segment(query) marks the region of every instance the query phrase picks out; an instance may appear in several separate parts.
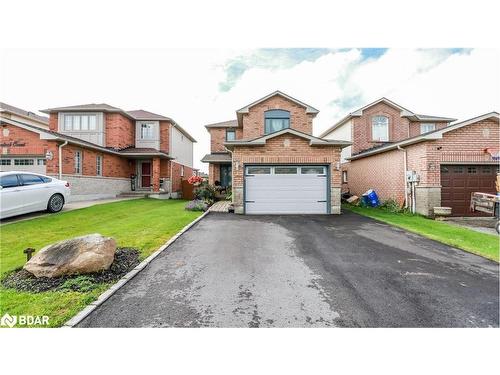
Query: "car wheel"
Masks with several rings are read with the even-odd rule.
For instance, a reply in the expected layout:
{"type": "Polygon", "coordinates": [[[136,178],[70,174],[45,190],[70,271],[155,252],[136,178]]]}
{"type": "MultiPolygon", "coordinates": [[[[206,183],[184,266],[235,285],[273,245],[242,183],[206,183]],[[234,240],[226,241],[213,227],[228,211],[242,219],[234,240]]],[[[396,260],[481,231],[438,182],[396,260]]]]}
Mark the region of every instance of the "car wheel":
{"type": "Polygon", "coordinates": [[[496,223],[495,228],[498,234],[499,233],[500,235],[500,221],[496,221],[498,222],[496,223]]]}
{"type": "Polygon", "coordinates": [[[50,197],[47,208],[47,210],[52,213],[58,212],[61,211],[64,205],[64,197],[60,194],[55,194],[50,197]]]}

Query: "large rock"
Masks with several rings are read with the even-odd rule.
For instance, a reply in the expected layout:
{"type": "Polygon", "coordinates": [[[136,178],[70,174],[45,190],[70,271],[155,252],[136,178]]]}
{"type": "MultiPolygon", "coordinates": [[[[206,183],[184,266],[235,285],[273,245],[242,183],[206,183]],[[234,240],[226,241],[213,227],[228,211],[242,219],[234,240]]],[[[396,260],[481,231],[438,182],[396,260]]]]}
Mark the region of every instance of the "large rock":
{"type": "Polygon", "coordinates": [[[38,252],[27,262],[23,268],[37,277],[56,277],[64,275],[90,273],[108,269],[113,262],[116,249],[116,243],[114,239],[109,237],[104,237],[99,234],[91,234],[66,240],[49,245],[43,248],[38,252]]]}

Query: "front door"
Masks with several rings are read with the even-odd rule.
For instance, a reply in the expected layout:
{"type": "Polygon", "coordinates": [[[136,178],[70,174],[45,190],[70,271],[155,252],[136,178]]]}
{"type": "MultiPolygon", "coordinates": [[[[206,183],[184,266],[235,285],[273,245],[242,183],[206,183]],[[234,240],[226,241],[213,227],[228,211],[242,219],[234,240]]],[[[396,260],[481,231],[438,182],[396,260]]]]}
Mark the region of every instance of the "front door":
{"type": "Polygon", "coordinates": [[[150,188],[151,184],[151,162],[147,161],[142,161],[141,164],[141,170],[140,168],[141,174],[141,187],[144,188],[150,188]]]}
{"type": "Polygon", "coordinates": [[[220,182],[222,187],[227,187],[231,185],[232,173],[232,168],[230,164],[226,164],[228,165],[220,165],[220,182]]]}

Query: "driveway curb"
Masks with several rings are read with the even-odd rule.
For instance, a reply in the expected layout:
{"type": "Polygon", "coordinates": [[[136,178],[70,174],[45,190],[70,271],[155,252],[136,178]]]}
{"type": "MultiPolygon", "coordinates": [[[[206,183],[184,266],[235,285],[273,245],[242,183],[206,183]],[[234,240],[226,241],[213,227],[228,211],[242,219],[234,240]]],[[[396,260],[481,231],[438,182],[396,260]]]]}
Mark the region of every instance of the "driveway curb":
{"type": "Polygon", "coordinates": [[[91,303],[64,324],[61,328],[71,328],[75,326],[88,316],[94,310],[108,299],[142,270],[161,253],[177,240],[180,236],[210,213],[208,209],[207,211],[190,223],[189,223],[157,250],[145,259],[138,265],[119,280],[97,298],[97,300],[91,303]]]}

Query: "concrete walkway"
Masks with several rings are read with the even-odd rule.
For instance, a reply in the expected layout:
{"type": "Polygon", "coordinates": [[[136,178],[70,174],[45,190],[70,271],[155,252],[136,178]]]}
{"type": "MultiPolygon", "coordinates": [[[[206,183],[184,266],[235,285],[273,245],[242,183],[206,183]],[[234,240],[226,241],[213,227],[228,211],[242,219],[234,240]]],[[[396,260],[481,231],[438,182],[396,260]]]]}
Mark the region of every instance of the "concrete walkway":
{"type": "Polygon", "coordinates": [[[210,212],[221,212],[225,213],[229,212],[229,208],[231,203],[230,201],[223,200],[225,201],[219,201],[214,203],[209,209],[210,212]]]}
{"type": "MultiPolygon", "coordinates": [[[[96,205],[108,203],[121,201],[125,200],[138,199],[137,197],[122,197],[120,198],[115,198],[94,200],[71,202],[64,205],[62,212],[70,211],[83,208],[90,207],[96,205]]],[[[42,217],[51,214],[45,211],[39,211],[31,213],[12,217],[0,221],[0,225],[5,225],[18,222],[29,220],[36,218],[42,217]]]]}

